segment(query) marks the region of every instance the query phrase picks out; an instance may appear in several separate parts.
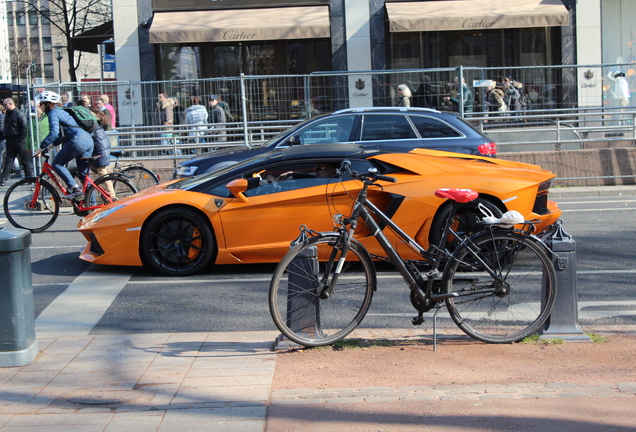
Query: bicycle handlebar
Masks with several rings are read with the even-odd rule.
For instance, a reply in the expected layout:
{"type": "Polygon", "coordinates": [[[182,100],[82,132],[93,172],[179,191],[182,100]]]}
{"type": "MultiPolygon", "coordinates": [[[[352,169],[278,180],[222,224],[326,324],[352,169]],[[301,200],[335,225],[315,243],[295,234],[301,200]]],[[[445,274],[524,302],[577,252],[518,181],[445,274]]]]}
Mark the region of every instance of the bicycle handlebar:
{"type": "Polygon", "coordinates": [[[376,168],[369,168],[367,173],[359,173],[355,171],[351,170],[351,162],[346,159],[342,162],[339,170],[341,174],[345,173],[355,179],[363,181],[372,184],[378,181],[385,181],[393,183],[397,183],[397,179],[393,177],[378,174],[376,168]]]}

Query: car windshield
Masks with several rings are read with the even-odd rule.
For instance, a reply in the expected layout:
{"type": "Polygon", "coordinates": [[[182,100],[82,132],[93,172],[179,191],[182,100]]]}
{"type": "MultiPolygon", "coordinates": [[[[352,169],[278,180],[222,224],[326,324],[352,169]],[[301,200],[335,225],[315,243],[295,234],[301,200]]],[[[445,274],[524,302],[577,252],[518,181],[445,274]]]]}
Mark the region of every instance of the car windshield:
{"type": "Polygon", "coordinates": [[[166,188],[171,189],[175,189],[188,190],[218,177],[220,177],[234,170],[250,164],[257,160],[261,160],[264,156],[258,155],[231,165],[221,167],[204,174],[185,178],[180,181],[171,184],[166,188]]]}

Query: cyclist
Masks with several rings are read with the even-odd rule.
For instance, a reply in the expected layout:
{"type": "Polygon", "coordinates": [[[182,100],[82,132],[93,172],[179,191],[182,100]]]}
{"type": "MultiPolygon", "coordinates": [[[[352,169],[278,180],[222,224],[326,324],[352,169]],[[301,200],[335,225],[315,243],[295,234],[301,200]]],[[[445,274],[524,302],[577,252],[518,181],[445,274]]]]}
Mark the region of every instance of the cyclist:
{"type": "Polygon", "coordinates": [[[89,163],[87,159],[92,156],[94,144],[91,135],[79,126],[70,114],[57,106],[61,99],[60,95],[51,91],[45,91],[36,97],[37,101],[44,105],[44,113],[48,116],[49,124],[49,133],[40,144],[40,148],[34,156],[39,157],[46,148],[63,143],[62,147],[53,160],[52,165],[55,170],[68,186],[69,193],[64,198],[79,198],[83,193],[81,188],[75,181],[65,165],[72,159],[76,160],[79,178],[83,183],[89,172],[89,163]]]}

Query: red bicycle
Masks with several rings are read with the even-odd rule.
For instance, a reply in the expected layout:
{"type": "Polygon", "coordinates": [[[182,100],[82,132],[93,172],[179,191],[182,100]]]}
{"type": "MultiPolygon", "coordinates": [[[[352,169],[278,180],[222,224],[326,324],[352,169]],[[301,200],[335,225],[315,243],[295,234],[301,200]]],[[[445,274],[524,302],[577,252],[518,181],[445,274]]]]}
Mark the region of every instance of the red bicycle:
{"type": "MultiPolygon", "coordinates": [[[[49,157],[48,153],[42,153],[44,162],[41,173],[36,177],[26,178],[12,185],[7,191],[4,198],[4,213],[11,224],[16,227],[28,230],[34,233],[41,232],[49,228],[55,221],[59,214],[63,199],[68,199],[60,196],[58,190],[66,196],[67,190],[63,183],[57,177],[48,161],[49,157]]],[[[118,200],[134,194],[138,191],[125,174],[117,173],[110,173],[93,180],[87,175],[83,184],[83,197],[69,199],[75,214],[82,217],[99,208],[118,200]]]]}

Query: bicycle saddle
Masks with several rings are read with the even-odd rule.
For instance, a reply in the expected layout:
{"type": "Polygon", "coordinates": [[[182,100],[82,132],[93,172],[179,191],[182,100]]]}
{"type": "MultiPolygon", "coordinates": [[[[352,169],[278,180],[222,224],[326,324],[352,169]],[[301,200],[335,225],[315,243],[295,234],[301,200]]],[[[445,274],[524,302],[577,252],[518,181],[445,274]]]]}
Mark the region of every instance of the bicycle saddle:
{"type": "Polygon", "coordinates": [[[465,203],[470,202],[474,200],[478,197],[478,192],[468,189],[440,189],[435,192],[435,194],[437,197],[449,199],[461,203],[465,203]]]}

